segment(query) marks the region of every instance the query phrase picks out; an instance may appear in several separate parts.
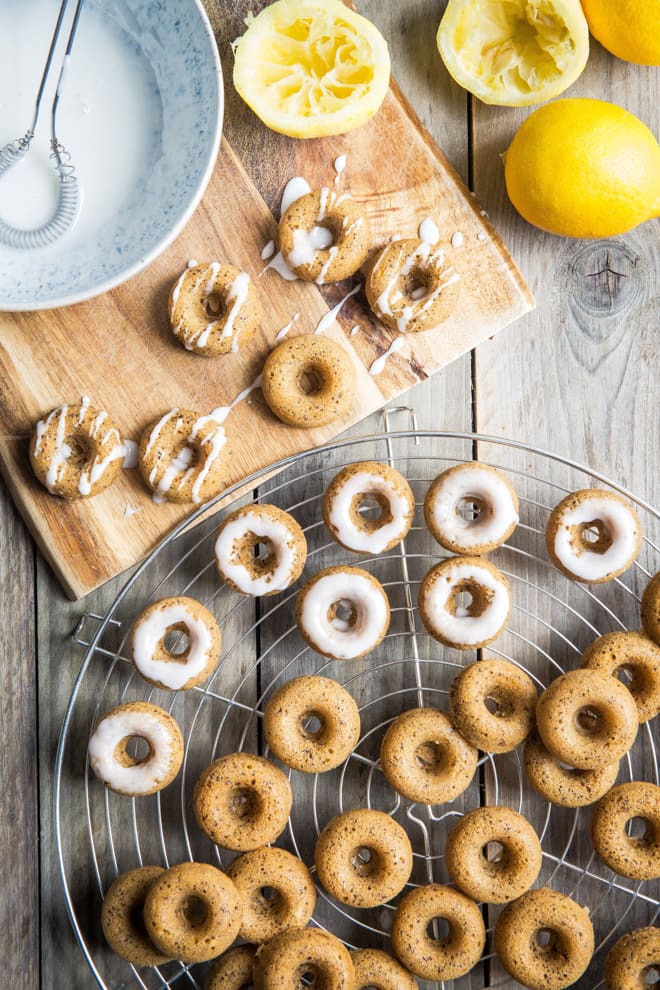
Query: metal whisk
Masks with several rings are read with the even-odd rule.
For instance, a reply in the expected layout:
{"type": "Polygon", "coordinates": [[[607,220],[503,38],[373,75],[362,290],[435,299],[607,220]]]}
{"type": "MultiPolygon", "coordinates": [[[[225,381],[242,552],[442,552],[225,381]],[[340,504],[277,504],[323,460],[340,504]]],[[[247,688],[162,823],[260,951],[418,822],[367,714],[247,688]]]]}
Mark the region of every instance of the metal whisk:
{"type": "MultiPolygon", "coordinates": [[[[19,249],[39,248],[48,245],[64,234],[73,224],[77,217],[81,199],[80,186],[68,153],[57,137],[56,128],[56,118],[64,81],[84,1],[78,0],[65,51],[51,108],[51,122],[50,155],[59,179],[59,189],[57,203],[52,217],[40,227],[24,229],[13,226],[0,219],[0,243],[19,249]]],[[[9,143],[0,149],[0,177],[10,168],[22,160],[29,150],[36,129],[43,96],[69,0],[62,0],[36,98],[32,122],[23,137],[9,143]]]]}

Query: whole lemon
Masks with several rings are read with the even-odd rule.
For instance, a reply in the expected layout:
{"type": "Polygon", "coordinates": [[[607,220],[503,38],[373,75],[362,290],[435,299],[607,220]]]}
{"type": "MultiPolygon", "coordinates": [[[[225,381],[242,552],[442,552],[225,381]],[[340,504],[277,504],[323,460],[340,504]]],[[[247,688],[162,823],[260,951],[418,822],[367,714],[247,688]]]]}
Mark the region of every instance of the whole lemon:
{"type": "Polygon", "coordinates": [[[534,111],[518,130],[505,156],[505,181],[510,200],[521,215],[531,224],[554,234],[579,238],[600,238],[620,234],[660,214],[660,147],[651,131],[636,117],[618,106],[594,99],[559,99],[534,111]]]}
{"type": "Polygon", "coordinates": [[[660,0],[582,0],[582,5],[592,35],[609,51],[621,59],[635,63],[649,65],[660,65],[660,0]]]}

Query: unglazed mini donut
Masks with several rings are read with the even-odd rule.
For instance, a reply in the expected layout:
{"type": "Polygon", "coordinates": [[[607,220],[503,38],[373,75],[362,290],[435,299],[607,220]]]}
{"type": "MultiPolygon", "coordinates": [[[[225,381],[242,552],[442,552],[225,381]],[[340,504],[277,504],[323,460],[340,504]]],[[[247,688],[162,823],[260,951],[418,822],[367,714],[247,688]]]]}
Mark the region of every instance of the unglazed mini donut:
{"type": "Polygon", "coordinates": [[[611,632],[600,637],[588,646],[582,657],[582,666],[616,676],[622,668],[631,674],[631,679],[627,686],[637,705],[639,721],[645,722],[654,717],[660,712],[660,648],[647,636],[634,632],[611,632]]]}
{"type": "Polygon", "coordinates": [[[430,804],[436,804],[451,801],[468,787],[476,771],[478,752],[453,726],[448,716],[436,708],[406,710],[392,722],[382,740],[380,752],[380,763],[388,783],[399,793],[410,800],[430,804]]]}
{"type": "Polygon", "coordinates": [[[192,862],[185,862],[168,869],[152,883],[146,896],[143,913],[145,925],[150,938],[161,951],[187,964],[203,962],[216,957],[231,945],[239,931],[242,907],[239,896],[231,880],[218,869],[208,864],[192,862]],[[199,911],[191,912],[191,901],[201,906],[199,911]]]}
{"type": "Polygon", "coordinates": [[[523,752],[523,762],[529,782],[542,797],[555,804],[565,807],[582,807],[593,803],[614,786],[619,769],[619,761],[609,764],[604,764],[590,770],[569,768],[548,751],[535,733],[527,740],[523,752]]]}
{"type": "Polygon", "coordinates": [[[348,278],[358,270],[367,258],[371,241],[369,222],[364,208],[346,193],[338,193],[327,187],[301,197],[291,204],[282,217],[279,226],[279,246],[286,263],[299,278],[321,284],[336,282],[348,278]]]}
{"type": "Polygon", "coordinates": [[[507,624],[512,605],[509,583],[504,575],[489,561],[478,557],[451,557],[434,566],[425,576],[420,587],[419,596],[420,616],[430,634],[445,645],[464,650],[483,647],[498,637],[507,624]],[[457,605],[457,595],[466,591],[472,598],[467,606],[457,605]]]}
{"type": "Polygon", "coordinates": [[[548,750],[561,761],[579,769],[593,769],[617,762],[631,747],[636,737],[638,726],[637,708],[630,692],[618,679],[594,670],[581,669],[571,671],[556,678],[540,696],[537,705],[537,728],[543,742],[548,750]]]}
{"type": "Polygon", "coordinates": [[[261,314],[259,298],[248,274],[233,266],[214,261],[207,264],[198,264],[184,270],[171,290],[169,301],[169,318],[174,336],[186,349],[205,356],[214,356],[237,350],[251,338],[259,325],[261,314]]]}
{"type": "Polygon", "coordinates": [[[660,877],[660,787],[648,782],[632,782],[618,785],[602,797],[593,809],[590,826],[592,842],[597,853],[610,869],[623,876],[637,880],[646,880],[660,877]],[[633,818],[643,819],[646,831],[641,838],[628,835],[627,825],[633,818]]]}
{"type": "Polygon", "coordinates": [[[328,932],[315,928],[286,931],[260,948],[257,954],[254,973],[256,990],[300,990],[302,974],[309,974],[311,985],[319,990],[354,990],[355,973],[350,954],[341,941],[328,932]]]}
{"type": "Polygon", "coordinates": [[[445,850],[445,860],[451,878],[462,892],[480,902],[501,904],[516,898],[530,888],[538,876],[542,863],[541,845],[533,826],[521,815],[506,806],[478,807],[460,818],[450,831],[445,850]],[[499,858],[490,861],[485,853],[490,842],[498,843],[502,848],[499,858]]]}
{"type": "Polygon", "coordinates": [[[406,479],[397,471],[389,465],[366,461],[349,465],[341,470],[332,480],[323,497],[323,516],[325,523],[333,538],[347,549],[357,552],[376,554],[388,551],[403,539],[408,533],[412,524],[415,506],[413,493],[406,479]],[[376,518],[368,518],[359,511],[369,499],[376,500],[380,513],[376,518]]]}
{"type": "Polygon", "coordinates": [[[424,500],[424,514],[427,525],[434,537],[442,546],[456,554],[483,554],[495,549],[507,540],[519,521],[517,495],[507,478],[499,471],[487,465],[470,462],[455,466],[441,473],[433,482],[424,500]],[[477,509],[474,518],[463,518],[460,512],[463,507],[468,505],[477,509]]]}
{"type": "Polygon", "coordinates": [[[350,952],[355,970],[355,983],[354,990],[418,990],[418,984],[414,976],[386,951],[370,948],[350,952]]]}
{"type": "Polygon", "coordinates": [[[238,892],[242,903],[242,919],[239,935],[250,942],[259,943],[269,941],[287,929],[305,927],[312,915],[316,904],[316,888],[308,869],[300,859],[285,850],[273,847],[264,847],[244,853],[234,860],[227,872],[238,892]],[[270,888],[272,895],[266,898],[263,892],[265,888],[270,888]]]}
{"type": "Polygon", "coordinates": [[[202,773],[195,786],[193,803],[196,819],[201,829],[217,844],[234,851],[247,851],[273,842],[285,828],[291,808],[292,796],[290,784],[283,772],[264,758],[239,752],[222,757],[215,761],[202,773]]]}
{"type": "Polygon", "coordinates": [[[327,824],[318,837],[315,849],[315,862],[318,879],[326,890],[342,903],[361,908],[375,907],[389,901],[401,891],[409,879],[413,863],[412,847],[406,831],[389,815],[379,811],[362,808],[339,814],[327,824]]]}
{"type": "Polygon", "coordinates": [[[128,796],[143,796],[159,792],[175,779],[181,766],[184,748],[182,734],[176,721],[170,714],[158,706],[148,702],[131,702],[119,706],[106,713],[97,724],[89,741],[88,752],[90,765],[95,774],[109,789],[128,796]],[[128,753],[128,744],[136,738],[145,741],[149,748],[147,754],[139,759],[128,753]]]}
{"type": "Polygon", "coordinates": [[[376,317],[388,326],[402,333],[424,331],[438,326],[450,316],[456,304],[459,292],[459,275],[446,260],[444,250],[440,247],[418,239],[401,239],[387,244],[375,257],[370,266],[365,284],[365,290],[369,304],[376,317]]]}
{"type": "Polygon", "coordinates": [[[194,599],[185,597],[174,597],[160,600],[147,607],[137,618],[131,630],[130,643],[130,655],[135,668],[144,679],[158,687],[170,690],[187,690],[205,681],[215,668],[219,660],[221,647],[221,633],[215,617],[207,609],[194,599]],[[168,637],[177,633],[188,640],[182,652],[172,652],[166,645],[168,637]]]}
{"type": "Polygon", "coordinates": [[[365,570],[347,566],[326,568],[315,575],[299,593],[296,604],[296,619],[301,635],[313,649],[325,656],[341,660],[355,659],[363,656],[377,647],[384,637],[389,626],[390,610],[388,599],[380,583],[365,570]]]}
{"type": "Polygon", "coordinates": [[[219,528],[214,550],[216,566],[220,575],[226,583],[240,593],[253,596],[272,595],[284,590],[296,581],[304,568],[307,552],[307,544],[303,531],[293,516],[273,505],[246,505],[228,514],[219,528]],[[255,550],[260,544],[266,547],[266,553],[255,557],[255,550]]]}
{"type": "Polygon", "coordinates": [[[620,938],[609,951],[605,961],[604,980],[606,990],[645,990],[649,985],[648,978],[654,969],[660,969],[660,928],[651,926],[629,932],[620,938]]]}
{"type": "Polygon", "coordinates": [[[360,735],[360,718],[358,706],[349,693],[337,681],[317,676],[307,676],[294,679],[281,686],[269,700],[264,711],[263,728],[265,738],[276,757],[289,767],[307,773],[322,773],[335,768],[346,760],[358,742],[360,735]],[[319,722],[318,729],[312,730],[308,727],[310,718],[319,722]]]}
{"type": "Polygon", "coordinates": [[[395,912],[391,935],[394,952],[407,968],[424,979],[439,981],[455,979],[469,972],[477,963],[484,949],[486,934],[483,918],[477,905],[463,894],[446,886],[431,884],[413,889],[402,898],[395,912]],[[434,919],[443,919],[449,924],[449,935],[438,940],[429,937],[428,930],[434,919]]]}
{"type": "Polygon", "coordinates": [[[182,409],[173,409],[146,427],[139,444],[138,461],[141,474],[145,483],[154,494],[154,500],[198,503],[206,501],[220,492],[225,484],[226,454],[226,437],[224,429],[214,417],[182,409]]]}
{"type": "Polygon", "coordinates": [[[37,478],[51,493],[68,500],[74,500],[94,496],[105,490],[120,474],[126,454],[126,448],[116,423],[107,412],[92,407],[86,397],[80,404],[63,405],[52,410],[45,418],[38,421],[31,436],[29,452],[31,465],[37,478]]]}
{"type": "Polygon", "coordinates": [[[479,749],[492,753],[502,753],[511,751],[527,738],[534,725],[537,696],[537,690],[531,677],[513,663],[503,660],[480,660],[464,668],[453,681],[450,691],[451,716],[454,725],[465,739],[479,749]]]}
{"type": "Polygon", "coordinates": [[[215,963],[207,975],[204,985],[204,990],[254,990],[253,972],[257,946],[253,945],[241,944],[226,951],[215,963]]]}
{"type": "Polygon", "coordinates": [[[594,951],[594,934],[588,911],[567,896],[548,888],[529,891],[505,907],[497,920],[495,928],[495,946],[500,962],[513,978],[532,990],[562,990],[576,982],[588,967],[594,951]],[[551,934],[547,944],[540,945],[538,935],[544,932],[551,934]]]}
{"type": "Polygon", "coordinates": [[[628,569],[636,558],[641,547],[642,531],[640,520],[634,508],[617,494],[605,490],[585,489],[570,494],[553,509],[546,527],[546,545],[553,564],[566,575],[574,580],[590,584],[610,581],[628,569]],[[593,540],[588,538],[587,533],[595,535],[593,540]]]}
{"type": "Polygon", "coordinates": [[[643,592],[641,603],[641,619],[643,627],[648,636],[658,645],[660,645],[660,571],[653,576],[643,592]]]}
{"type": "Polygon", "coordinates": [[[131,870],[119,876],[112,884],[106,893],[103,902],[101,920],[104,936],[113,951],[136,967],[149,966],[158,966],[170,961],[171,957],[158,951],[149,938],[142,917],[142,910],[147,893],[155,879],[165,872],[160,866],[147,866],[131,870]]]}
{"type": "Polygon", "coordinates": [[[304,428],[320,427],[335,421],[348,413],[351,408],[356,386],[355,368],[346,350],[331,338],[313,335],[305,335],[284,340],[271,351],[265,361],[262,378],[262,390],[265,401],[276,417],[287,424],[304,428]]]}

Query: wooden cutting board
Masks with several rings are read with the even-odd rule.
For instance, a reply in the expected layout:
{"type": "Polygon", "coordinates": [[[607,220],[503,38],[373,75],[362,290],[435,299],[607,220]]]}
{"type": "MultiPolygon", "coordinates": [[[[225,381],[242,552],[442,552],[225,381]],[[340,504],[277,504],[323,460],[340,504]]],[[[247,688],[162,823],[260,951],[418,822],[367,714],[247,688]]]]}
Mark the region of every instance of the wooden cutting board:
{"type": "Polygon", "coordinates": [[[357,368],[358,386],[351,413],[325,429],[303,430],[282,425],[271,415],[258,390],[235,406],[224,424],[231,449],[227,486],[282,457],[326,442],[533,308],[533,299],[515,265],[477,203],[426,132],[394,82],[380,112],[365,126],[345,136],[307,141],[290,140],[267,130],[232,91],[230,41],[242,32],[244,17],[253,1],[223,3],[223,15],[215,26],[225,74],[226,104],[224,137],[215,170],[200,207],[175,243],[143,273],[97,300],[46,313],[0,313],[0,467],[12,494],[41,549],[72,598],[81,597],[144,557],[190,510],[190,506],[154,505],[137,472],[127,470],[113,487],[94,499],[68,504],[48,494],[33,478],[27,455],[30,426],[51,407],[89,395],[93,404],[110,411],[128,436],[137,439],[145,424],[175,405],[205,412],[231,402],[258,374],[279,330],[300,312],[291,334],[314,332],[320,319],[362,279],[327,287],[284,281],[273,269],[262,274],[261,249],[276,233],[280,196],[289,177],[302,174],[314,189],[334,182],[333,160],[346,153],[348,163],[339,185],[365,204],[371,223],[375,249],[395,234],[415,237],[420,221],[430,216],[439,228],[448,254],[460,278],[459,301],[450,319],[436,330],[410,335],[377,376],[368,374],[371,364],[389,347],[395,335],[371,315],[362,290],[351,296],[326,331],[348,350],[357,368]],[[239,352],[208,360],[188,353],[174,342],[167,324],[167,295],[171,285],[191,257],[200,261],[227,260],[250,273],[260,290],[264,313],[261,332],[239,352]],[[451,247],[453,234],[462,234],[462,245],[451,247]]]}

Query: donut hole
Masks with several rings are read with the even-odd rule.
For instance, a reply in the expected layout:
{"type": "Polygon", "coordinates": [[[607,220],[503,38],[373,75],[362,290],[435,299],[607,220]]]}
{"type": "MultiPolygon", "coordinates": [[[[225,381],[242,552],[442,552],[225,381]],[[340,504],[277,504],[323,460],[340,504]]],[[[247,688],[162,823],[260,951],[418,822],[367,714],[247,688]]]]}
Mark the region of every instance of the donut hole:
{"type": "Polygon", "coordinates": [[[225,311],[226,307],[224,296],[216,291],[213,291],[203,297],[201,301],[202,307],[207,318],[214,320],[220,318],[225,311]]]}
{"type": "Polygon", "coordinates": [[[74,468],[81,468],[95,457],[97,450],[96,444],[91,438],[80,433],[73,433],[65,436],[62,447],[68,451],[66,459],[68,464],[74,468]]]}
{"type": "Polygon", "coordinates": [[[547,955],[561,952],[560,939],[558,934],[554,929],[543,927],[536,930],[533,940],[533,945],[536,952],[542,955],[547,955]]]}
{"type": "Polygon", "coordinates": [[[152,757],[154,750],[149,740],[142,736],[134,735],[130,735],[121,740],[115,748],[114,757],[115,761],[123,767],[128,768],[142,764],[146,762],[152,757]]]}
{"type": "Polygon", "coordinates": [[[429,272],[419,266],[414,266],[409,272],[405,272],[401,274],[398,281],[400,290],[403,295],[414,301],[420,300],[427,296],[431,288],[431,280],[429,272]]]}
{"type": "Polygon", "coordinates": [[[505,846],[500,842],[496,840],[491,840],[482,846],[482,855],[486,862],[491,867],[504,868],[506,864],[507,854],[505,846]]]}
{"type": "Polygon", "coordinates": [[[354,603],[346,598],[333,603],[328,610],[327,617],[329,623],[333,629],[342,632],[346,632],[355,627],[358,617],[358,611],[354,603]]]}
{"type": "Polygon", "coordinates": [[[642,982],[646,985],[650,985],[651,986],[660,983],[660,966],[652,965],[643,969],[641,973],[642,982]]]}
{"type": "Polygon", "coordinates": [[[259,896],[264,903],[271,906],[275,901],[279,893],[272,886],[264,886],[259,889],[259,896]]]}
{"type": "Polygon", "coordinates": [[[651,822],[647,819],[641,816],[632,816],[626,823],[625,830],[628,837],[633,843],[646,846],[651,844],[653,836],[653,827],[651,822]]]}
{"type": "Polygon", "coordinates": [[[302,368],[298,375],[297,382],[297,387],[300,393],[308,397],[312,397],[320,395],[324,388],[326,377],[321,367],[313,363],[309,363],[302,368]]]}
{"type": "Polygon", "coordinates": [[[321,970],[312,963],[306,962],[299,966],[294,976],[293,986],[297,988],[300,987],[312,987],[321,990],[325,987],[325,982],[321,970]]]}
{"type": "Polygon", "coordinates": [[[179,659],[187,654],[190,648],[190,640],[187,628],[184,624],[178,624],[167,629],[162,641],[162,648],[169,657],[179,659]]]}
{"type": "Polygon", "coordinates": [[[233,562],[237,561],[255,579],[271,574],[277,563],[277,553],[272,540],[268,537],[248,532],[234,546],[232,556],[233,562]]]}
{"type": "Polygon", "coordinates": [[[606,723],[602,713],[597,707],[590,705],[585,705],[578,709],[575,716],[575,724],[576,728],[580,734],[593,738],[605,735],[607,730],[606,723]]]}
{"type": "Polygon", "coordinates": [[[372,876],[378,872],[380,868],[380,858],[377,852],[372,848],[365,846],[359,846],[354,848],[350,854],[350,861],[353,868],[357,875],[364,878],[372,876]]]}
{"type": "Polygon", "coordinates": [[[181,903],[179,909],[181,915],[185,923],[188,928],[199,928],[206,922],[208,915],[208,905],[202,898],[194,894],[190,894],[185,897],[181,903]]]}
{"type": "Polygon", "coordinates": [[[514,707],[509,698],[506,697],[498,692],[492,691],[484,698],[484,705],[488,712],[495,717],[505,719],[510,717],[514,712],[514,707]]]}
{"type": "Polygon", "coordinates": [[[353,496],[349,512],[352,520],[357,527],[366,532],[373,532],[390,523],[393,519],[389,501],[383,494],[376,492],[360,492],[353,496]]]}
{"type": "Polygon", "coordinates": [[[600,555],[604,554],[609,550],[613,543],[613,538],[609,529],[602,520],[593,520],[581,524],[576,527],[571,528],[578,531],[575,534],[578,546],[584,551],[588,551],[600,555]]]}
{"type": "Polygon", "coordinates": [[[322,736],[325,729],[325,720],[321,715],[314,711],[310,711],[305,713],[302,717],[300,723],[300,728],[301,732],[305,738],[317,740],[322,736]]]}
{"type": "Polygon", "coordinates": [[[428,923],[426,929],[426,937],[433,943],[439,945],[445,945],[450,941],[452,934],[452,927],[447,918],[438,916],[431,919],[428,923]]]}
{"type": "Polygon", "coordinates": [[[446,753],[444,747],[440,744],[432,740],[426,740],[419,745],[416,750],[414,755],[415,761],[418,767],[427,773],[434,774],[443,774],[446,764],[446,753]]]}
{"type": "Polygon", "coordinates": [[[471,495],[466,495],[458,500],[455,507],[455,514],[458,518],[467,523],[473,523],[485,517],[490,514],[489,506],[484,500],[477,496],[471,495]]]}
{"type": "Polygon", "coordinates": [[[261,809],[261,801],[258,794],[254,789],[247,787],[236,787],[231,790],[229,797],[228,806],[229,813],[236,819],[241,820],[246,820],[257,817],[261,809]]]}
{"type": "Polygon", "coordinates": [[[445,606],[448,612],[454,616],[460,618],[468,617],[477,618],[485,612],[489,604],[489,597],[485,588],[470,581],[457,582],[451,591],[445,606]]]}

